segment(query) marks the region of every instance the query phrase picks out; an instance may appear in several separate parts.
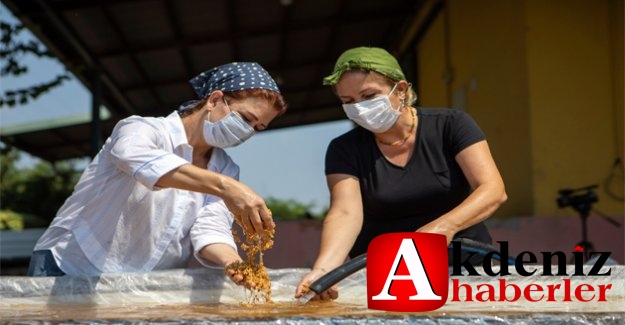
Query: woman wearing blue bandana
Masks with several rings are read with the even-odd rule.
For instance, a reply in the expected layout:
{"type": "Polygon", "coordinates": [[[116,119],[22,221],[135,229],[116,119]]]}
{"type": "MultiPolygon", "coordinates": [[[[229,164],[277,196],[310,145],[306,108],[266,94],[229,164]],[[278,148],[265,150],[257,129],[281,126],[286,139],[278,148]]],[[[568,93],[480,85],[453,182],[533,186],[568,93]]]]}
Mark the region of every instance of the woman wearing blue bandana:
{"type": "MultiPolygon", "coordinates": [[[[239,169],[223,149],[243,143],[257,131],[265,129],[271,121],[286,110],[286,104],[275,82],[258,63],[241,62],[222,65],[207,71],[190,80],[198,99],[186,103],[165,118],[131,116],[118,123],[100,151],[83,173],[73,192],[36,245],[29,269],[29,276],[96,275],[107,272],[142,272],[186,267],[194,256],[202,265],[223,267],[240,260],[231,232],[234,217],[251,234],[275,226],[263,199],[247,186],[238,181],[239,169]]],[[[239,283],[242,279],[239,274],[232,278],[239,283]]]]}

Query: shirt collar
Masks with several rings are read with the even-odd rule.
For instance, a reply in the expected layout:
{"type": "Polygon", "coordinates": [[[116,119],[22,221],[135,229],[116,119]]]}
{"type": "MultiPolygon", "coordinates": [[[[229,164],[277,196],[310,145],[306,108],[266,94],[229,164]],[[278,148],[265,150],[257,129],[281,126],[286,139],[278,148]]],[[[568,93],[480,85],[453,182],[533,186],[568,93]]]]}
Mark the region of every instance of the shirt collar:
{"type": "Polygon", "coordinates": [[[188,140],[185,129],[180,116],[176,110],[169,115],[165,118],[166,124],[167,129],[168,129],[173,148],[177,148],[184,145],[189,146],[188,140]]]}

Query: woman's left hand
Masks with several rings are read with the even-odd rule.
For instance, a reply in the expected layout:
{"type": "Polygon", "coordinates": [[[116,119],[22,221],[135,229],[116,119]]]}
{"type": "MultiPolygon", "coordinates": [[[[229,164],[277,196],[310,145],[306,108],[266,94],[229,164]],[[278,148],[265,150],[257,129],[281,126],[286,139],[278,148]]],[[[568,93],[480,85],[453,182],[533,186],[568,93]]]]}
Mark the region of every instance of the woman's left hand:
{"type": "Polygon", "coordinates": [[[429,223],[425,225],[416,230],[416,232],[430,233],[437,234],[445,235],[447,239],[447,245],[449,245],[453,239],[456,233],[456,231],[454,231],[446,227],[443,227],[439,225],[431,223],[429,223]]]}
{"type": "Polygon", "coordinates": [[[267,289],[263,287],[259,287],[255,282],[250,281],[250,279],[246,279],[245,276],[236,270],[236,267],[231,267],[237,265],[237,263],[241,263],[244,261],[236,261],[227,264],[225,268],[225,272],[228,277],[236,284],[240,286],[243,286],[248,289],[255,289],[262,290],[267,289]]]}

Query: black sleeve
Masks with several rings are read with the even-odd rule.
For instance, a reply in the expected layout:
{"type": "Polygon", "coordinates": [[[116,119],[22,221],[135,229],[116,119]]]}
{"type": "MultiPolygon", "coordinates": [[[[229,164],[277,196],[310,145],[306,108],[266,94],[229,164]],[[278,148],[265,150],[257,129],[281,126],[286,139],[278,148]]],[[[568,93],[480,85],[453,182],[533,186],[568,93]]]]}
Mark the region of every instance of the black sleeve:
{"type": "Polygon", "coordinates": [[[354,150],[356,144],[349,146],[350,142],[344,137],[339,137],[331,141],[326,152],[325,163],[325,173],[326,175],[339,173],[352,175],[358,177],[357,160],[358,159],[356,150],[354,150]]]}
{"type": "Polygon", "coordinates": [[[485,135],[481,129],[472,117],[464,111],[457,110],[453,110],[448,126],[449,142],[452,155],[455,156],[461,151],[467,147],[473,144],[486,139],[485,135]]]}

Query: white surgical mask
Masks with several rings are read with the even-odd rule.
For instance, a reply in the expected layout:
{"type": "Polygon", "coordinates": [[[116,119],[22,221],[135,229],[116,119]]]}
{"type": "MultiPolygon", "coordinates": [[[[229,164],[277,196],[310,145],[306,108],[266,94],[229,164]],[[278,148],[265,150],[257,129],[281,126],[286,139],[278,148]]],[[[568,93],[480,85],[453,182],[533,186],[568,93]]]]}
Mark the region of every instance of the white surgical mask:
{"type": "Polygon", "coordinates": [[[251,137],[255,132],[254,128],[246,122],[237,114],[230,110],[230,109],[224,97],[224,102],[230,113],[217,122],[212,122],[207,119],[204,124],[203,133],[206,143],[214,147],[223,148],[236,146],[242,143],[251,137]]]}
{"type": "Polygon", "coordinates": [[[343,108],[348,118],[365,129],[376,133],[385,132],[393,126],[399,117],[401,105],[396,109],[393,108],[388,96],[395,90],[397,83],[387,95],[382,96],[352,104],[342,104],[343,108]]]}

